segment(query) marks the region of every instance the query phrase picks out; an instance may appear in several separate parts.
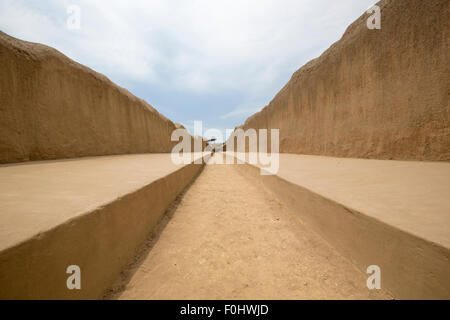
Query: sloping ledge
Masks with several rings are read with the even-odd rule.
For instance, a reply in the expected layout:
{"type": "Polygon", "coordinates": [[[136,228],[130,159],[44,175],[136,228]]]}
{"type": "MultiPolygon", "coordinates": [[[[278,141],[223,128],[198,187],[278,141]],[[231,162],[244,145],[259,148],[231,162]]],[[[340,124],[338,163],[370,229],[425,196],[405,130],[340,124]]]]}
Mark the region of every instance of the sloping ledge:
{"type": "Polygon", "coordinates": [[[101,298],[104,292],[134,255],[137,248],[152,230],[168,206],[188,183],[192,181],[202,168],[201,164],[173,165],[168,154],[141,154],[137,155],[109,156],[57,161],[48,161],[0,166],[0,299],[86,299],[101,298]],[[81,290],[69,290],[65,284],[69,275],[65,272],[69,265],[78,265],[81,270],[81,290]]]}
{"type": "Polygon", "coordinates": [[[246,164],[238,167],[245,175],[259,179],[262,184],[296,212],[302,221],[325,239],[364,273],[369,265],[378,265],[381,269],[382,288],[389,290],[396,299],[450,299],[450,202],[447,194],[450,189],[450,163],[353,159],[287,154],[280,154],[280,169],[277,175],[260,175],[260,166],[246,164]]]}

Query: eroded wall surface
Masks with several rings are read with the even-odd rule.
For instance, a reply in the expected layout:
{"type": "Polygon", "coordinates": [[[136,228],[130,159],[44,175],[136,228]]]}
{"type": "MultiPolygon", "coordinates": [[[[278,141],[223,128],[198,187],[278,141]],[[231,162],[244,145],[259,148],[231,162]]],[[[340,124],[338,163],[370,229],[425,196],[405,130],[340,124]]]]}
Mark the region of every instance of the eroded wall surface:
{"type": "Polygon", "coordinates": [[[46,46],[19,40],[0,32],[0,163],[18,162],[23,161],[68,158],[84,156],[156,152],[170,152],[175,143],[169,140],[175,125],[144,101],[136,97],[126,90],[116,85],[104,76],[71,60],[56,50],[46,46]]]}
{"type": "Polygon", "coordinates": [[[366,24],[369,14],[364,14],[347,29],[343,37],[318,58],[311,61],[294,73],[291,79],[265,108],[247,119],[242,128],[280,128],[280,152],[349,157],[385,159],[432,160],[450,160],[450,124],[449,113],[450,73],[449,48],[450,30],[449,26],[450,2],[446,0],[390,0],[377,3],[381,8],[381,30],[369,30],[366,24]]]}

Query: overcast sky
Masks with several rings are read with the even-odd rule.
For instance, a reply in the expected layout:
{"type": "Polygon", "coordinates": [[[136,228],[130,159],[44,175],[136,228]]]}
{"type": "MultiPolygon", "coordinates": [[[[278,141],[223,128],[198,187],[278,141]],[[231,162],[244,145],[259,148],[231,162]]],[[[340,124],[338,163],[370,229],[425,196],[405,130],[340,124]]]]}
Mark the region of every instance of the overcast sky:
{"type": "Polygon", "coordinates": [[[107,1],[93,0],[70,1],[60,0],[0,0],[0,29],[15,37],[52,46],[71,58],[105,75],[113,81],[154,106],[157,110],[175,122],[180,122],[191,130],[194,120],[203,120],[204,126],[221,129],[232,128],[243,123],[247,117],[267,105],[297,69],[320,54],[341,37],[347,26],[365,12],[376,1],[370,0],[243,0],[236,1],[202,0],[111,0],[107,1]],[[80,29],[70,30],[67,26],[67,8],[71,5],[78,5],[81,11],[80,29]]]}

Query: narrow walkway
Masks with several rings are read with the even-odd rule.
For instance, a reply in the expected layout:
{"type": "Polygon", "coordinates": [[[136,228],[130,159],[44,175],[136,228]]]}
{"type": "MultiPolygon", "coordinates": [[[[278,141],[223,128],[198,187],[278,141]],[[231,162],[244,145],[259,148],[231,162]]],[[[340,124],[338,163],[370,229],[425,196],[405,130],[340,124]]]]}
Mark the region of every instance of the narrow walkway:
{"type": "Polygon", "coordinates": [[[173,215],[149,250],[124,272],[107,297],[125,299],[329,299],[369,299],[391,298],[385,292],[366,289],[367,276],[359,271],[318,236],[306,228],[295,213],[290,211],[271,194],[264,190],[258,182],[243,176],[234,165],[207,165],[202,173],[184,195],[173,215]]]}

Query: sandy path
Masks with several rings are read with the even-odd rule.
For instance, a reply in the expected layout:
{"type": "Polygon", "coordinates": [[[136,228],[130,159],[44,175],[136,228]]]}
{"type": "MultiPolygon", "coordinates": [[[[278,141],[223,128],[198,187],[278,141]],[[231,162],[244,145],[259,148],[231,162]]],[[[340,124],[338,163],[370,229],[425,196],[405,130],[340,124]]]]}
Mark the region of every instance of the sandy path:
{"type": "Polygon", "coordinates": [[[239,173],[234,165],[208,165],[184,195],[170,220],[153,243],[149,242],[149,247],[133,265],[125,271],[107,297],[125,299],[313,299],[343,299],[390,298],[383,292],[369,291],[366,287],[366,276],[330,247],[318,236],[307,229],[298,218],[271,194],[264,190],[256,180],[250,180],[239,173]]]}

